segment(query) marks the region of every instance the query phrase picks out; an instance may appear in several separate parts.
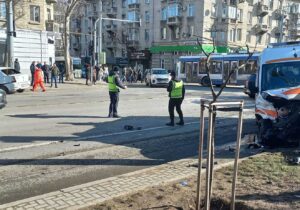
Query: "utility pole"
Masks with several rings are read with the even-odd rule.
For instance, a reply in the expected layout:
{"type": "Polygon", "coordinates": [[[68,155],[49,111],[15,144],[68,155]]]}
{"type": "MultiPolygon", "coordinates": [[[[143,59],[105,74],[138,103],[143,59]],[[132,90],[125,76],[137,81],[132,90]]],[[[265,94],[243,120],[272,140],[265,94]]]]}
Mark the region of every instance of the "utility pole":
{"type": "Polygon", "coordinates": [[[11,0],[9,0],[8,6],[9,12],[7,23],[7,31],[8,51],[8,66],[13,67],[14,49],[14,25],[13,8],[13,1],[11,0]]]}

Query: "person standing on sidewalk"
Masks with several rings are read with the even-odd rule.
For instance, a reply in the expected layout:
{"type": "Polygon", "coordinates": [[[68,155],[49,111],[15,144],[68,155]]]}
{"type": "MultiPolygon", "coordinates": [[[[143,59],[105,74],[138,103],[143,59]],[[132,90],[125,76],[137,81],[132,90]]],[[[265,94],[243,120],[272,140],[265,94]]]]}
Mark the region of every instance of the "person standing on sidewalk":
{"type": "Polygon", "coordinates": [[[57,78],[59,74],[59,70],[55,63],[54,63],[51,69],[51,88],[53,85],[53,80],[55,84],[55,88],[57,88],[57,78]]]}
{"type": "Polygon", "coordinates": [[[30,66],[31,76],[31,86],[33,86],[34,82],[34,77],[35,67],[36,69],[35,65],[35,61],[34,60],[30,66]]]}
{"type": "Polygon", "coordinates": [[[14,64],[14,68],[16,72],[20,73],[20,65],[18,59],[19,58],[16,58],[14,64]]]}
{"type": "Polygon", "coordinates": [[[42,69],[41,70],[42,64],[38,63],[40,64],[37,64],[34,74],[34,83],[32,91],[35,91],[38,85],[42,88],[43,92],[47,91],[46,90],[44,84],[44,77],[42,69]]]}
{"type": "Polygon", "coordinates": [[[119,118],[118,111],[117,111],[119,99],[119,93],[120,91],[118,87],[122,88],[123,89],[127,89],[127,86],[124,86],[120,80],[119,76],[118,75],[118,68],[114,68],[114,69],[110,71],[108,76],[106,79],[107,84],[108,82],[108,87],[109,91],[110,101],[109,112],[108,117],[110,117],[119,118]]]}
{"type": "Polygon", "coordinates": [[[183,82],[183,81],[176,79],[176,75],[175,71],[172,71],[171,74],[171,80],[169,83],[167,90],[169,93],[169,103],[168,107],[170,118],[170,122],[165,125],[170,126],[174,126],[174,109],[176,106],[176,110],[179,116],[180,120],[178,123],[175,124],[180,125],[184,125],[183,114],[181,109],[181,105],[184,99],[185,93],[185,88],[183,82]]]}
{"type": "Polygon", "coordinates": [[[65,69],[64,64],[61,64],[58,66],[59,70],[59,83],[64,83],[64,79],[65,69]]]}
{"type": "Polygon", "coordinates": [[[48,83],[49,85],[49,73],[50,69],[49,64],[48,66],[46,62],[45,61],[43,67],[42,65],[42,70],[44,74],[44,83],[48,83]]]}

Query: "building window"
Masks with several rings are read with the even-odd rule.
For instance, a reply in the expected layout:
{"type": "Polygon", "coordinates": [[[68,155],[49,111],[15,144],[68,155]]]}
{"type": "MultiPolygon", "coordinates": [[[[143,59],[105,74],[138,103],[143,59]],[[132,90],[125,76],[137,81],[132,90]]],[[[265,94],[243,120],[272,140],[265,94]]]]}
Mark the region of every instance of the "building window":
{"type": "Polygon", "coordinates": [[[241,22],[243,21],[243,10],[242,9],[238,9],[237,12],[237,20],[241,22]]]}
{"type": "Polygon", "coordinates": [[[150,0],[145,0],[146,5],[147,4],[150,4],[150,0]]]}
{"type": "Polygon", "coordinates": [[[149,29],[145,29],[145,41],[149,41],[150,36],[149,33],[149,29]]]}
{"type": "Polygon", "coordinates": [[[258,44],[262,44],[262,36],[264,35],[258,35],[257,38],[257,42],[258,44]]]}
{"type": "Polygon", "coordinates": [[[247,31],[246,39],[247,43],[251,43],[251,32],[249,31],[247,31]]]}
{"type": "Polygon", "coordinates": [[[267,34],[266,39],[266,44],[272,43],[271,42],[271,35],[269,34],[267,34]]]}
{"type": "Polygon", "coordinates": [[[165,27],[163,28],[161,28],[161,39],[166,39],[167,37],[167,28],[165,27]]]}
{"type": "Polygon", "coordinates": [[[272,26],[272,16],[269,16],[268,19],[268,24],[271,28],[272,26]]]}
{"type": "Polygon", "coordinates": [[[248,24],[252,24],[252,12],[248,12],[247,16],[248,22],[248,24]]]}
{"type": "Polygon", "coordinates": [[[229,40],[233,42],[234,41],[235,41],[236,34],[236,30],[235,29],[231,29],[229,33],[229,40]]]}
{"type": "Polygon", "coordinates": [[[217,7],[216,9],[216,4],[212,4],[211,12],[211,16],[214,17],[218,16],[216,15],[217,7]]]}
{"type": "Polygon", "coordinates": [[[160,66],[161,68],[165,68],[165,60],[164,59],[160,59],[160,66]]]}
{"type": "Polygon", "coordinates": [[[139,3],[139,0],[127,0],[127,3],[128,5],[133,4],[139,3]]]}
{"type": "Polygon", "coordinates": [[[237,39],[237,41],[241,41],[242,39],[242,29],[237,29],[237,35],[236,33],[237,39]]]}
{"type": "Polygon", "coordinates": [[[1,19],[5,19],[6,17],[6,6],[5,2],[0,2],[0,17],[1,19]]]}
{"type": "Polygon", "coordinates": [[[273,10],[274,5],[274,1],[273,0],[269,0],[269,9],[272,10],[273,10]]]}
{"type": "Polygon", "coordinates": [[[126,6],[126,0],[122,0],[122,7],[125,8],[126,6]]]}
{"type": "Polygon", "coordinates": [[[145,22],[148,23],[150,22],[150,15],[149,11],[145,11],[145,22]]]}
{"type": "Polygon", "coordinates": [[[179,4],[170,4],[172,5],[168,6],[168,17],[176,17],[181,15],[180,8],[179,4]]]}
{"type": "Polygon", "coordinates": [[[161,20],[167,20],[167,8],[162,8],[161,16],[161,20]]]}
{"type": "Polygon", "coordinates": [[[193,37],[194,35],[194,27],[192,24],[190,27],[189,25],[188,31],[189,37],[193,37]]]}
{"type": "Polygon", "coordinates": [[[225,41],[225,32],[220,32],[220,39],[221,41],[225,41]]]}
{"type": "Polygon", "coordinates": [[[36,22],[40,22],[40,7],[38,6],[31,5],[30,8],[30,20],[36,22]]]}
{"type": "Polygon", "coordinates": [[[128,14],[128,20],[133,21],[139,21],[139,14],[135,11],[129,11],[128,14]]]}
{"type": "Polygon", "coordinates": [[[176,27],[174,31],[175,35],[174,33],[174,38],[177,39],[181,38],[180,37],[180,28],[178,27],[176,27]]]}
{"type": "Polygon", "coordinates": [[[47,8],[47,14],[48,20],[52,20],[51,15],[51,10],[47,8]]]}
{"type": "Polygon", "coordinates": [[[189,17],[193,17],[195,14],[195,5],[193,4],[189,4],[188,7],[188,15],[189,17]]]}
{"type": "Polygon", "coordinates": [[[211,38],[214,39],[216,38],[216,31],[211,31],[211,38]]]}

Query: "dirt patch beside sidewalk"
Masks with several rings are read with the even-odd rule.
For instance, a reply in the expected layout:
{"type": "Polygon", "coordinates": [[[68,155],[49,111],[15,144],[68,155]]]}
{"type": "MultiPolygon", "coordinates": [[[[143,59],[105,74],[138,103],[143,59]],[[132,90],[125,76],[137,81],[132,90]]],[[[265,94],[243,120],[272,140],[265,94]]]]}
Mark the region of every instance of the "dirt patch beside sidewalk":
{"type": "MultiPolygon", "coordinates": [[[[266,153],[255,157],[251,157],[240,164],[238,181],[237,186],[237,200],[236,209],[284,209],[288,210],[293,209],[300,209],[300,166],[287,164],[284,160],[284,155],[280,152],[274,153],[266,153]]],[[[196,181],[196,177],[161,186],[146,189],[137,193],[117,198],[85,209],[86,210],[111,210],[115,209],[146,210],[154,209],[165,210],[190,210],[195,209],[196,181]]],[[[233,167],[226,167],[215,172],[215,178],[212,205],[212,209],[229,209],[230,205],[230,198],[232,178],[232,171],[233,167]]]]}

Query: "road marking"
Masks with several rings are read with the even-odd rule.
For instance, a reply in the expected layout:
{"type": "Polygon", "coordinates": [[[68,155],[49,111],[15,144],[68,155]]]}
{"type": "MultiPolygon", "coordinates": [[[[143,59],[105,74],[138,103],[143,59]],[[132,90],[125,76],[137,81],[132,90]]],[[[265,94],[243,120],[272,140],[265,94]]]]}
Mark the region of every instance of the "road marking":
{"type": "MultiPolygon", "coordinates": [[[[96,138],[100,138],[113,136],[117,135],[128,134],[141,132],[146,131],[156,130],[164,128],[173,128],[169,126],[158,126],[160,127],[145,128],[147,129],[138,130],[126,131],[113,133],[107,134],[98,135],[83,137],[74,139],[74,141],[84,140],[96,138]]],[[[197,122],[193,122],[185,123],[185,125],[199,124],[199,121],[195,121],[197,122]]]]}
{"type": "Polygon", "coordinates": [[[48,145],[60,142],[58,141],[50,141],[52,142],[47,142],[32,144],[19,146],[15,147],[11,147],[0,149],[0,152],[5,152],[15,150],[30,148],[35,147],[48,145]]]}
{"type": "MultiPolygon", "coordinates": [[[[140,130],[126,131],[113,133],[105,134],[90,136],[83,137],[71,139],[67,140],[70,141],[75,141],[86,140],[90,139],[107,137],[120,135],[124,135],[128,134],[141,132],[146,131],[156,130],[164,128],[170,128],[170,126],[161,126],[157,127],[153,127],[140,130]]],[[[47,142],[32,144],[19,146],[15,147],[11,147],[0,149],[0,153],[9,151],[16,150],[24,149],[36,147],[49,145],[52,144],[59,143],[59,141],[50,141],[52,142],[47,142]]],[[[199,124],[198,120],[197,122],[193,122],[185,123],[185,125],[199,124]]]]}

